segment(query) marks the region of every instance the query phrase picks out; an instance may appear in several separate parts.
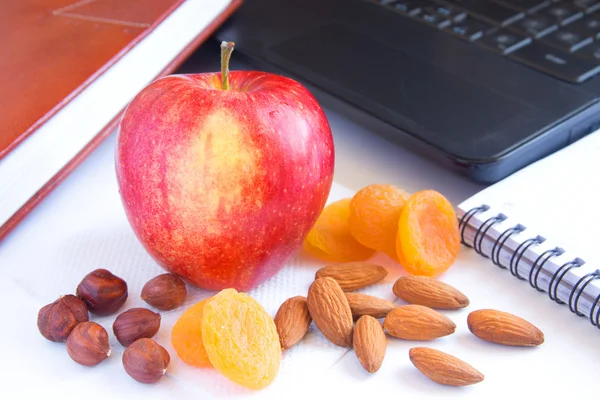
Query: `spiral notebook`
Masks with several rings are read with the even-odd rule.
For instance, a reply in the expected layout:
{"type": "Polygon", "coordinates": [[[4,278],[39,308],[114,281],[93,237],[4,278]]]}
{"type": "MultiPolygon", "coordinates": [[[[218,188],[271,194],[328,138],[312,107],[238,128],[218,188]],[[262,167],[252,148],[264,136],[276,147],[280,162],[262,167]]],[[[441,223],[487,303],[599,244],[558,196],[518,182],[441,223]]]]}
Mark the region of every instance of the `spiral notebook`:
{"type": "Polygon", "coordinates": [[[595,132],[564,149],[524,169],[504,180],[487,188],[460,204],[457,211],[463,244],[489,260],[489,265],[504,269],[515,277],[515,285],[520,285],[525,289],[538,290],[549,300],[564,305],[566,310],[588,319],[593,326],[599,327],[600,310],[600,259],[598,252],[598,243],[600,239],[600,203],[597,183],[600,170],[600,132],[595,132]]]}

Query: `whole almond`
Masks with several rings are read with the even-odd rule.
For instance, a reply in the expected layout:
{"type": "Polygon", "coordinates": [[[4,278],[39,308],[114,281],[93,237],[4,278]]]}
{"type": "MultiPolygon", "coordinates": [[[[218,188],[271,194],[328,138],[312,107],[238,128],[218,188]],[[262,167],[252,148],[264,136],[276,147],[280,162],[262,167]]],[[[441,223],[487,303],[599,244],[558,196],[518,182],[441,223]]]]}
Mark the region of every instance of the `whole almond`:
{"type": "Polygon", "coordinates": [[[532,324],[522,318],[506,312],[489,309],[482,309],[470,313],[467,319],[468,328],[473,334],[483,340],[494,343],[511,346],[520,346],[529,347],[541,345],[544,341],[544,335],[542,331],[532,324]]]}
{"type": "Polygon", "coordinates": [[[393,309],[397,307],[393,302],[369,295],[360,293],[347,292],[346,294],[354,320],[364,315],[369,315],[375,318],[383,318],[393,309]]]}
{"type": "Polygon", "coordinates": [[[433,278],[422,276],[405,276],[398,279],[393,286],[393,291],[396,296],[410,304],[416,304],[438,309],[458,309],[466,307],[470,304],[469,299],[461,292],[452,286],[433,278]]]}
{"type": "Polygon", "coordinates": [[[327,277],[316,279],[309,288],[307,298],[307,303],[310,315],[316,326],[320,330],[324,337],[336,345],[348,348],[352,346],[352,342],[353,320],[348,301],[338,283],[332,278],[327,277]]]}
{"type": "Polygon", "coordinates": [[[386,350],[386,337],[380,322],[376,319],[368,315],[364,315],[357,320],[354,330],[353,339],[353,347],[360,362],[363,367],[367,372],[372,373],[378,371],[382,364],[386,350]]]}
{"type": "Polygon", "coordinates": [[[295,296],[283,302],[276,314],[274,320],[279,337],[281,346],[283,350],[290,348],[299,342],[306,334],[310,326],[312,320],[309,312],[306,298],[302,296],[295,296]]]}
{"type": "Polygon", "coordinates": [[[452,386],[465,386],[474,384],[484,380],[484,375],[467,363],[451,355],[441,351],[430,348],[422,347],[418,347],[409,349],[409,357],[414,366],[427,377],[433,381],[440,384],[452,386]]]}
{"type": "Polygon", "coordinates": [[[387,276],[387,270],[383,267],[378,265],[361,262],[354,262],[352,263],[345,263],[326,266],[318,270],[315,275],[315,279],[329,277],[337,281],[343,291],[351,291],[366,287],[382,280],[387,276]]]}
{"type": "Polygon", "coordinates": [[[402,339],[409,340],[431,340],[449,335],[455,332],[456,324],[446,316],[430,308],[419,305],[404,305],[397,307],[388,313],[384,321],[384,328],[386,332],[392,336],[402,339]]]}

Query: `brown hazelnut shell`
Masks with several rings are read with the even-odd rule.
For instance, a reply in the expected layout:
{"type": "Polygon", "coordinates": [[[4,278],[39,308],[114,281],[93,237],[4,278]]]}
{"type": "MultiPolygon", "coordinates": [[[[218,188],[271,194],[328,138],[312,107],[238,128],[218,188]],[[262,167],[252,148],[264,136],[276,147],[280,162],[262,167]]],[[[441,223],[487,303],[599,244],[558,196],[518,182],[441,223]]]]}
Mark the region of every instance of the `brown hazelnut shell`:
{"type": "Polygon", "coordinates": [[[74,295],[65,295],[60,297],[54,302],[43,307],[39,310],[37,324],[40,333],[47,339],[54,342],[65,342],[72,331],[79,323],[89,321],[89,315],[85,303],[74,295]]]}
{"type": "Polygon", "coordinates": [[[77,296],[84,301],[89,311],[95,315],[102,316],[113,314],[121,308],[128,298],[128,287],[126,282],[121,278],[104,269],[97,269],[85,276],[78,286],[76,292],[77,296]]]}
{"type": "Polygon", "coordinates": [[[159,331],[161,320],[161,315],[145,308],[132,308],[120,314],[115,320],[113,324],[113,331],[120,344],[126,347],[130,345],[137,340],[143,338],[151,338],[159,331]]]}
{"type": "Polygon", "coordinates": [[[148,338],[143,338],[136,341],[126,348],[123,354],[122,361],[125,371],[135,380],[142,383],[154,383],[161,379],[166,372],[170,361],[170,356],[166,349],[153,340],[148,338]]]}
{"type": "Polygon", "coordinates": [[[85,366],[95,366],[110,356],[111,352],[109,344],[109,339],[107,331],[100,325],[95,322],[89,321],[81,323],[75,327],[67,339],[66,346],[69,356],[76,362],[85,366]]]}
{"type": "Polygon", "coordinates": [[[162,311],[172,310],[182,305],[185,300],[187,293],[185,282],[181,278],[174,274],[166,273],[157,276],[147,282],[144,286],[141,293],[141,299],[150,305],[162,311]]]}

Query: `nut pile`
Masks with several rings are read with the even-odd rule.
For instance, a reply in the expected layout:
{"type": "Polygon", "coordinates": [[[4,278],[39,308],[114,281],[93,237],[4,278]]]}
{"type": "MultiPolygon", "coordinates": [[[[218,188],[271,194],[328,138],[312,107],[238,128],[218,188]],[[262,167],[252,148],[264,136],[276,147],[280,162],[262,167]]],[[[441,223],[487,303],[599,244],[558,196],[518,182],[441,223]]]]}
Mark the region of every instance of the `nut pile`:
{"type": "MultiPolygon", "coordinates": [[[[99,364],[111,355],[108,331],[96,322],[90,320],[90,314],[97,316],[107,316],[117,313],[124,305],[128,298],[128,285],[124,280],[105,269],[97,269],[86,275],[76,288],[76,295],[68,294],[60,296],[56,301],[43,307],[39,310],[37,323],[40,334],[52,342],[65,342],[67,352],[72,360],[82,365],[91,367],[99,364]]],[[[161,315],[149,309],[139,307],[129,309],[117,315],[113,323],[112,330],[118,342],[125,348],[122,358],[123,369],[135,380],[142,383],[155,383],[166,373],[171,357],[164,348],[152,339],[160,329],[161,315]]],[[[172,274],[162,274],[148,281],[142,289],[141,298],[151,306],[159,310],[172,310],[183,304],[187,293],[184,281],[172,274]]]]}
{"type": "MultiPolygon", "coordinates": [[[[296,345],[305,337],[312,323],[326,339],[338,346],[354,349],[357,358],[367,373],[375,373],[380,369],[385,358],[388,336],[409,341],[431,341],[454,334],[457,327],[455,322],[439,310],[457,310],[470,306],[469,298],[453,286],[431,277],[419,276],[403,276],[393,284],[392,291],[400,299],[409,304],[398,305],[390,301],[355,291],[380,282],[386,278],[387,270],[382,266],[361,262],[350,262],[325,266],[317,271],[306,296],[293,296],[282,303],[272,319],[257,302],[246,294],[227,289],[188,308],[172,328],[171,341],[179,357],[188,365],[214,367],[231,380],[249,388],[259,389],[273,381],[279,368],[279,353],[296,345]],[[232,328],[232,320],[253,322],[241,330],[232,328]],[[245,347],[232,346],[238,342],[249,344],[245,347]],[[260,366],[257,371],[243,366],[260,366]],[[242,332],[254,332],[250,337],[242,332]],[[238,365],[242,358],[246,362],[238,365]]],[[[68,355],[77,363],[90,367],[100,364],[111,355],[108,331],[98,323],[90,320],[90,315],[105,316],[119,313],[129,296],[126,281],[107,270],[99,269],[87,274],[78,286],[75,295],[67,294],[40,309],[38,315],[38,329],[45,338],[54,342],[65,342],[68,355]]],[[[161,314],[146,308],[136,307],[120,312],[113,321],[112,330],[117,340],[125,349],[122,356],[123,369],[135,380],[142,383],[155,383],[165,375],[171,359],[167,350],[152,339],[160,329],[161,314]]],[[[481,340],[502,345],[528,347],[542,345],[545,336],[536,326],[513,314],[491,309],[480,309],[469,313],[466,321],[469,331],[481,340]]],[[[409,350],[409,361],[426,377],[440,384],[455,386],[471,385],[483,381],[484,375],[472,366],[455,356],[430,347],[414,347],[409,350]]],[[[148,281],[142,290],[141,298],[154,308],[161,310],[172,310],[183,304],[187,294],[185,282],[173,274],[162,274],[148,281]]]]}
{"type": "MultiPolygon", "coordinates": [[[[438,310],[458,310],[470,305],[469,298],[452,286],[430,277],[420,276],[403,276],[393,284],[393,293],[408,304],[400,305],[373,296],[352,292],[383,280],[388,275],[384,267],[361,262],[349,262],[324,267],[316,272],[315,279],[309,287],[307,297],[296,296],[284,301],[274,318],[282,349],[287,349],[299,343],[306,334],[312,321],[327,340],[339,346],[353,348],[359,361],[366,371],[374,374],[381,366],[385,356],[387,341],[386,335],[408,341],[430,341],[454,334],[457,324],[438,310]]],[[[505,312],[488,309],[481,309],[469,313],[467,320],[468,328],[473,335],[488,342],[509,346],[528,347],[541,345],[544,341],[544,334],[538,328],[522,318],[505,312]]],[[[418,370],[433,381],[443,385],[458,386],[470,385],[483,381],[484,375],[464,361],[450,354],[428,347],[414,347],[409,350],[409,359],[418,370]]]]}

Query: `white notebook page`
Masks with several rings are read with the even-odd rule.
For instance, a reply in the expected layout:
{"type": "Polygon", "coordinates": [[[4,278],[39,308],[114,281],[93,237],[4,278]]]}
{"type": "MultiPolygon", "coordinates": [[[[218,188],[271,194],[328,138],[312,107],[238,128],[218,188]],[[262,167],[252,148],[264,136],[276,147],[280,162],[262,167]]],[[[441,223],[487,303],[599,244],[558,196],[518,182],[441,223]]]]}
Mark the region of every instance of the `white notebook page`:
{"type": "Polygon", "coordinates": [[[505,226],[517,220],[531,231],[523,234],[530,237],[533,230],[551,242],[565,249],[571,256],[580,257],[595,268],[600,268],[600,259],[598,251],[598,241],[600,237],[600,188],[598,184],[600,180],[600,130],[543,159],[480,192],[458,206],[465,211],[482,204],[490,205],[492,213],[501,212],[511,219],[505,226]]]}

